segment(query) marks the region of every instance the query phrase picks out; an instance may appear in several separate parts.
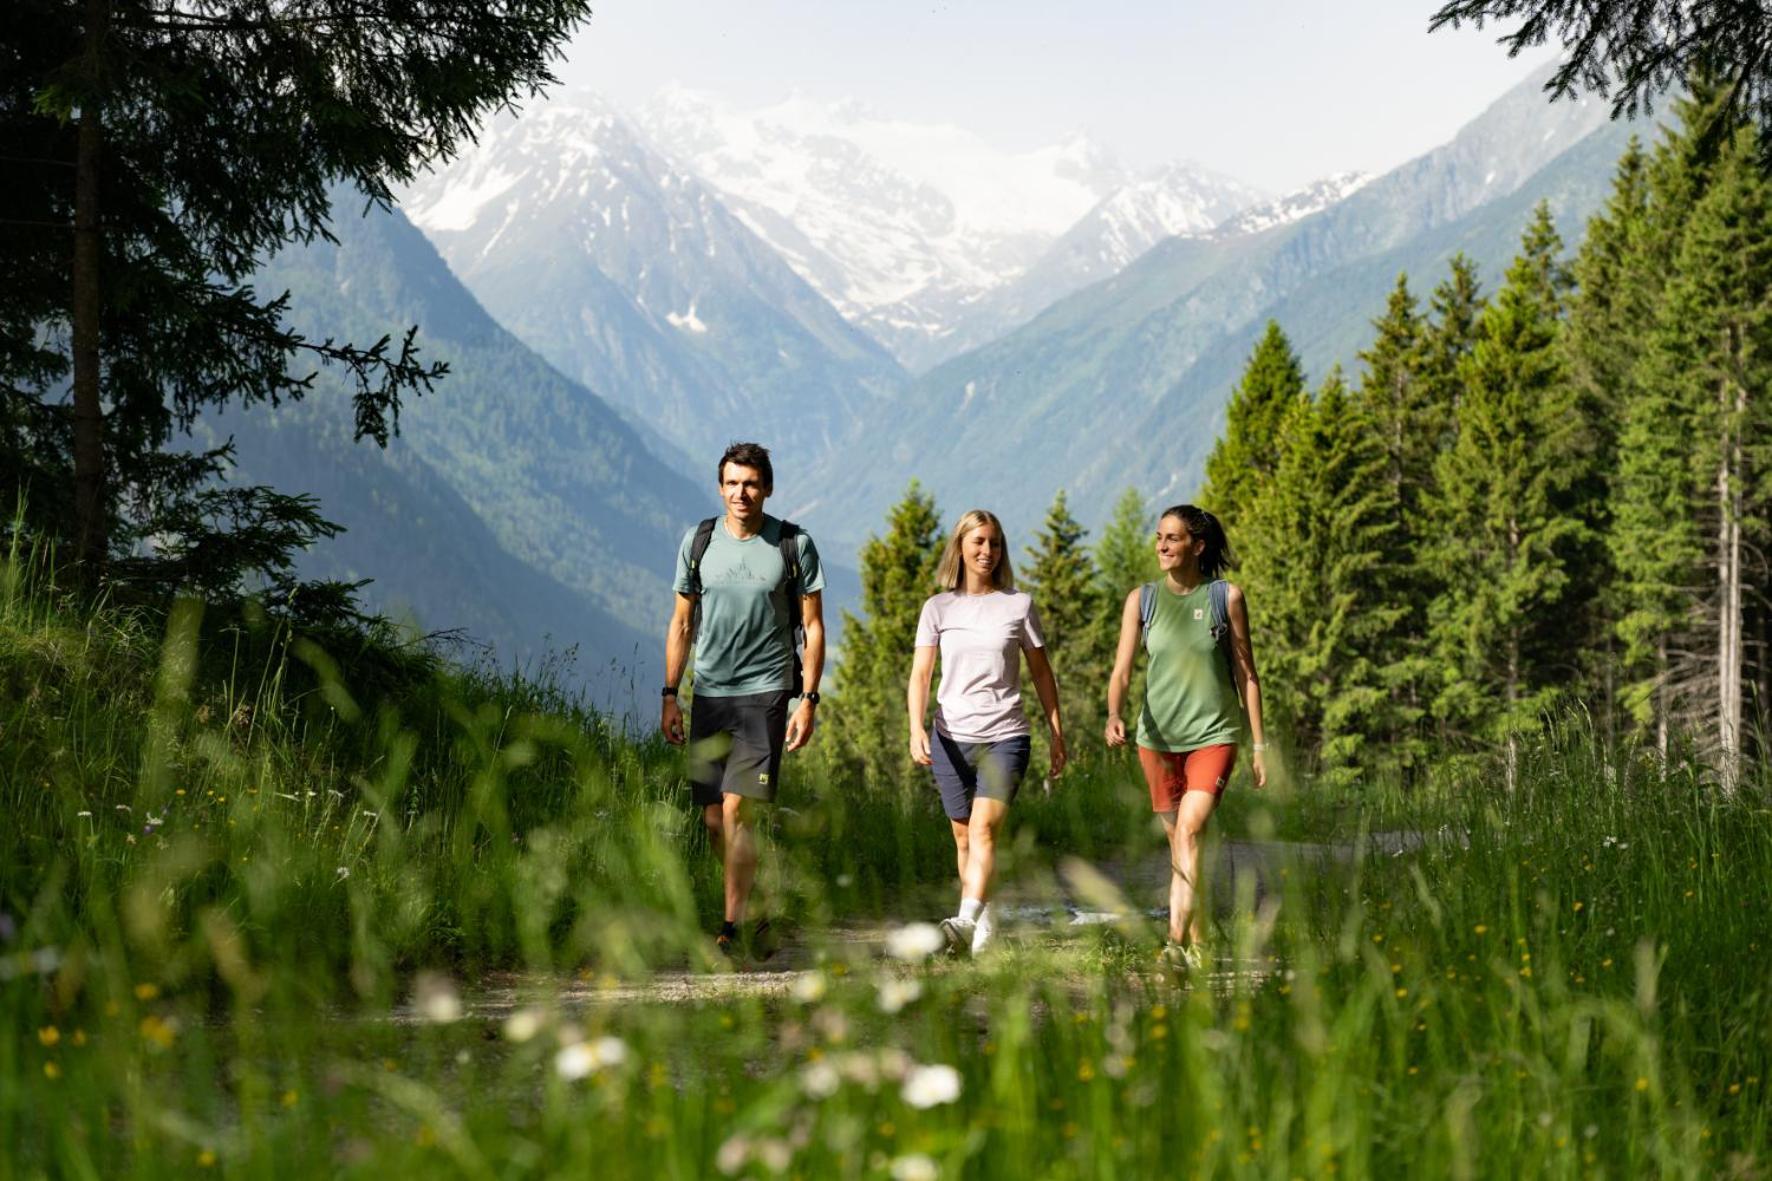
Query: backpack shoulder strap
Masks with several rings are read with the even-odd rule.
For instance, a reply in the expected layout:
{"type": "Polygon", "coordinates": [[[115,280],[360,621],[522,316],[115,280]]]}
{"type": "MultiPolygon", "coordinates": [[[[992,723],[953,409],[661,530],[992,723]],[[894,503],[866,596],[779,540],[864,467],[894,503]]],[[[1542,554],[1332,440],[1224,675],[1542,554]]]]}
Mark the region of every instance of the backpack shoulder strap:
{"type": "Polygon", "coordinates": [[[1231,630],[1228,611],[1228,597],[1229,583],[1222,579],[1216,579],[1209,584],[1210,624],[1211,634],[1225,658],[1227,665],[1231,670],[1234,683],[1235,667],[1231,630]]]}
{"type": "Polygon", "coordinates": [[[798,698],[803,692],[803,670],[800,654],[805,642],[801,606],[803,573],[801,568],[799,538],[803,531],[792,522],[780,520],[779,548],[784,568],[784,583],[791,649],[791,696],[798,698]]]}
{"type": "Polygon", "coordinates": [[[713,531],[719,519],[710,517],[700,522],[692,539],[688,557],[688,571],[690,586],[690,593],[699,596],[702,592],[701,563],[711,542],[713,531]]]}
{"type": "Polygon", "coordinates": [[[1141,585],[1139,589],[1139,610],[1141,642],[1148,652],[1148,637],[1156,606],[1156,583],[1148,582],[1141,585]]]}
{"type": "Polygon", "coordinates": [[[791,600],[799,597],[802,573],[800,566],[800,550],[798,539],[802,531],[799,527],[791,522],[784,520],[780,522],[780,536],[778,545],[783,562],[786,576],[786,586],[791,600]]]}
{"type": "Polygon", "coordinates": [[[1228,593],[1229,585],[1226,580],[1218,579],[1209,583],[1209,599],[1211,619],[1211,634],[1215,640],[1222,640],[1229,630],[1228,605],[1228,593]]]}

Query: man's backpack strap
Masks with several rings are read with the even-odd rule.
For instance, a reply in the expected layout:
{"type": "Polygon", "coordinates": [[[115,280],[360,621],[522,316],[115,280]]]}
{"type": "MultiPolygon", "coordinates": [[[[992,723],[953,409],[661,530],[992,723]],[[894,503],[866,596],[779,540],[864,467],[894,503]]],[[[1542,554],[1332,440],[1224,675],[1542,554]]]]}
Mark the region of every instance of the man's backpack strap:
{"type": "Polygon", "coordinates": [[[1156,604],[1156,583],[1148,582],[1139,587],[1139,613],[1141,642],[1148,653],[1148,640],[1150,627],[1153,620],[1156,604]]]}
{"type": "Polygon", "coordinates": [[[698,596],[702,593],[701,563],[711,542],[713,531],[719,519],[710,517],[699,522],[691,543],[688,556],[688,569],[689,593],[698,596]]]}
{"type": "Polygon", "coordinates": [[[801,654],[804,647],[804,629],[801,606],[803,575],[801,567],[799,537],[803,531],[796,525],[783,519],[780,523],[779,548],[784,570],[784,588],[789,621],[792,654],[791,695],[798,698],[804,691],[804,678],[801,654]]]}
{"type": "Polygon", "coordinates": [[[780,522],[780,533],[779,548],[785,571],[785,587],[790,597],[790,602],[799,598],[801,578],[799,537],[802,531],[797,525],[784,520],[780,522]]]}
{"type": "Polygon", "coordinates": [[[693,634],[699,637],[699,624],[701,613],[701,597],[703,589],[701,574],[701,563],[711,542],[713,531],[718,522],[718,518],[707,518],[700,522],[691,541],[687,565],[687,571],[689,587],[687,593],[695,597],[691,625],[693,634]]]}

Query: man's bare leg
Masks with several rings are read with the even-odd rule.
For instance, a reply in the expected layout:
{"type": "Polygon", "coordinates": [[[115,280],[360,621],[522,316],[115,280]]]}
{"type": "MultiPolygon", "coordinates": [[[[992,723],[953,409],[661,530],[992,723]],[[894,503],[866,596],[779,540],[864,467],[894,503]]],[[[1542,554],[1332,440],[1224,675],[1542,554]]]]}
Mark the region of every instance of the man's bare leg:
{"type": "Polygon", "coordinates": [[[742,923],[755,879],[757,859],[752,803],[740,795],[726,794],[722,804],[724,828],[723,838],[725,915],[727,921],[734,924],[742,923]]]}
{"type": "Polygon", "coordinates": [[[716,859],[724,865],[724,835],[725,823],[722,804],[710,804],[703,807],[702,817],[704,826],[707,831],[711,849],[716,859]]]}

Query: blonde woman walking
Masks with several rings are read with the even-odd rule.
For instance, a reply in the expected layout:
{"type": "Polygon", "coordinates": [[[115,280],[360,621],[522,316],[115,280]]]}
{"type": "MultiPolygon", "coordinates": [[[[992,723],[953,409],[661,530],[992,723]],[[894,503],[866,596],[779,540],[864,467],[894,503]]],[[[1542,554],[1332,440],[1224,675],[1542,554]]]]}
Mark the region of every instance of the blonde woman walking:
{"type": "Polygon", "coordinates": [[[1015,590],[1004,532],[996,515],[974,509],[961,517],[943,551],[936,574],[939,591],[925,602],[920,615],[907,694],[910,757],[920,765],[930,766],[955,840],[961,888],[958,913],[940,923],[952,954],[977,954],[991,942],[995,928],[988,904],[995,871],[997,836],[1031,759],[1031,727],[1022,705],[1019,674],[1024,655],[1049,729],[1050,775],[1058,777],[1066,762],[1057,686],[1044,646],[1038,614],[1030,595],[1015,590]],[[924,727],[932,675],[938,653],[942,668],[932,734],[924,727]]]}

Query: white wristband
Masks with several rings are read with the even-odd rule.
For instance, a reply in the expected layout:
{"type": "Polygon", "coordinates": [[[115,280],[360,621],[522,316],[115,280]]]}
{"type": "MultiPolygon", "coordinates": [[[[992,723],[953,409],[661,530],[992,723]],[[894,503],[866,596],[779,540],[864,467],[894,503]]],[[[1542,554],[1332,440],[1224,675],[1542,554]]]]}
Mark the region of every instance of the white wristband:
{"type": "Polygon", "coordinates": [[[1263,753],[1266,748],[1266,744],[1261,742],[1256,742],[1251,744],[1251,750],[1255,753],[1263,753]]]}

